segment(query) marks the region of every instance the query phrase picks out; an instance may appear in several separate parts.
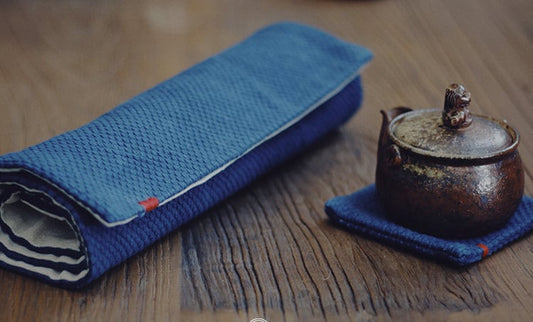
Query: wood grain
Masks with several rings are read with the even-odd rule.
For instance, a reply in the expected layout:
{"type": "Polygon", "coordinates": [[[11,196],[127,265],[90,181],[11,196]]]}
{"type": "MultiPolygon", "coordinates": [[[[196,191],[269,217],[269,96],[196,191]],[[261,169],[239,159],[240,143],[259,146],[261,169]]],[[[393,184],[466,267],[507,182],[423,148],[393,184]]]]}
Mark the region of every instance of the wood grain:
{"type": "Polygon", "coordinates": [[[472,93],[472,112],[506,119],[522,133],[520,151],[526,171],[526,193],[533,196],[533,57],[533,2],[526,0],[430,1],[426,0],[336,1],[331,0],[267,1],[208,0],[200,1],[0,1],[0,154],[15,151],[86,123],[130,97],[237,42],[261,26],[283,19],[311,24],[374,50],[375,59],[364,73],[365,99],[362,110],[341,130],[195,220],[103,276],[83,292],[71,292],[55,288],[5,270],[0,270],[0,321],[99,321],[103,320],[156,321],[248,321],[257,316],[271,321],[416,320],[505,320],[524,321],[533,317],[533,236],[527,236],[477,265],[459,271],[385,246],[330,225],[323,211],[324,202],[333,196],[347,194],[373,182],[377,139],[380,120],[378,110],[400,105],[416,107],[441,107],[444,88],[451,82],[463,82],[472,93]]]}

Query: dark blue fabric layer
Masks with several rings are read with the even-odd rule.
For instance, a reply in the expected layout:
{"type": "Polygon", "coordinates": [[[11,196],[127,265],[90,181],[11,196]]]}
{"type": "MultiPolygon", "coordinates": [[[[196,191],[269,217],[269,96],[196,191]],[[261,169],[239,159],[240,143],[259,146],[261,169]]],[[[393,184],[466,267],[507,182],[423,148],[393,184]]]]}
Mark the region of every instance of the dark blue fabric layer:
{"type": "Polygon", "coordinates": [[[510,243],[530,232],[533,228],[533,198],[524,195],[522,202],[516,212],[504,228],[483,236],[469,239],[455,240],[449,240],[435,237],[414,231],[394,223],[387,219],[383,210],[378,201],[374,184],[349,195],[333,198],[326,203],[325,210],[332,221],[347,228],[392,246],[443,262],[454,265],[463,266],[482,260],[484,249],[479,244],[485,245],[489,251],[487,255],[491,255],[510,243]]]}
{"type": "Polygon", "coordinates": [[[138,203],[152,196],[164,201],[236,158],[290,122],[304,115],[311,107],[319,105],[356,77],[360,68],[370,60],[372,54],[364,48],[345,42],[311,27],[289,23],[281,23],[264,28],[241,43],[197,65],[133,98],[83,127],[63,134],[25,150],[0,157],[0,168],[25,168],[56,184],[91,210],[107,223],[119,223],[144,214],[146,210],[138,203]]]}
{"type": "Polygon", "coordinates": [[[11,173],[2,175],[4,180],[15,180],[24,185],[31,185],[36,189],[44,189],[47,193],[71,212],[80,230],[88,256],[88,264],[90,271],[86,278],[73,283],[61,281],[54,281],[36,273],[15,268],[0,262],[0,266],[16,270],[60,286],[70,288],[81,288],[100,276],[111,267],[115,266],[145,248],[170,232],[204,212],[214,205],[237,191],[284,161],[307,148],[318,139],[342,124],[356,112],[362,101],[362,90],[360,81],[358,77],[338,94],[309,115],[286,131],[263,144],[206,183],[188,192],[172,202],[166,204],[124,225],[107,228],[87,214],[86,210],[67,198],[60,191],[30,176],[11,173]]]}

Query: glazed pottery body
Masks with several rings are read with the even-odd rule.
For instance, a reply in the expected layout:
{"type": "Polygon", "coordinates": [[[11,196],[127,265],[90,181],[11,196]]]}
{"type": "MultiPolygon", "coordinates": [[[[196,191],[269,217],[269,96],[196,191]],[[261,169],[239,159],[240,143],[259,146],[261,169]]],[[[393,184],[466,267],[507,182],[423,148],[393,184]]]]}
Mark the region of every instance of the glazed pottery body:
{"type": "Polygon", "coordinates": [[[517,150],[518,142],[518,134],[504,122],[499,122],[510,134],[513,143],[501,151],[487,155],[468,155],[465,150],[459,155],[450,155],[424,152],[403,142],[392,133],[391,125],[405,114],[420,112],[402,106],[388,111],[382,111],[383,119],[378,148],[378,161],[376,173],[376,186],[379,198],[389,217],[401,225],[429,234],[446,238],[465,238],[481,235],[502,227],[512,215],[521,201],[524,188],[524,178],[522,164],[517,150]]]}

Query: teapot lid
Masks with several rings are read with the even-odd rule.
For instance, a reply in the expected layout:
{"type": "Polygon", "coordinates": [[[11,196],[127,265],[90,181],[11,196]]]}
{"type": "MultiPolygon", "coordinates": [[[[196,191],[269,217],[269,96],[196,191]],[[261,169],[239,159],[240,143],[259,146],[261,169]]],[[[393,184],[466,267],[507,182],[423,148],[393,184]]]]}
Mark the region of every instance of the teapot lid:
{"type": "Polygon", "coordinates": [[[446,90],[444,110],[434,109],[413,111],[402,114],[394,119],[390,124],[389,130],[394,141],[405,148],[421,154],[441,158],[469,159],[490,158],[515,149],[519,140],[519,134],[504,121],[500,121],[489,117],[475,115],[471,115],[468,109],[471,100],[469,92],[465,90],[464,86],[457,84],[451,84],[446,90]]]}

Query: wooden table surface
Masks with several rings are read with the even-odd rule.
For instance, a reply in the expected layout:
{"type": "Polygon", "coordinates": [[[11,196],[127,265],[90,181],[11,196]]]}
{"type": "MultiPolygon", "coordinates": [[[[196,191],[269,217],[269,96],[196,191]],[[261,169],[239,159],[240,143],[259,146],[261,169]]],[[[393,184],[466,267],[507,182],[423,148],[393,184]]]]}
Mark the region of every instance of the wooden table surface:
{"type": "Polygon", "coordinates": [[[339,131],[205,214],[112,270],[81,292],[61,290],[5,270],[0,270],[0,321],[116,321],[120,320],[223,321],[249,321],[257,316],[270,321],[417,320],[529,320],[533,315],[533,238],[531,234],[478,264],[464,269],[451,268],[383,245],[332,226],[323,211],[325,201],[337,195],[348,194],[373,182],[380,117],[378,110],[403,105],[417,108],[442,106],[444,88],[451,82],[463,82],[473,95],[472,112],[507,119],[522,135],[520,150],[526,171],[526,194],[533,195],[533,2],[529,0],[430,1],[426,0],[335,1],[331,0],[271,1],[203,0],[177,1],[0,1],[0,154],[18,150],[87,123],[128,98],[243,39],[261,26],[285,19],[314,25],[342,38],[372,48],[376,58],[364,72],[365,98],[361,111],[339,131]]]}

